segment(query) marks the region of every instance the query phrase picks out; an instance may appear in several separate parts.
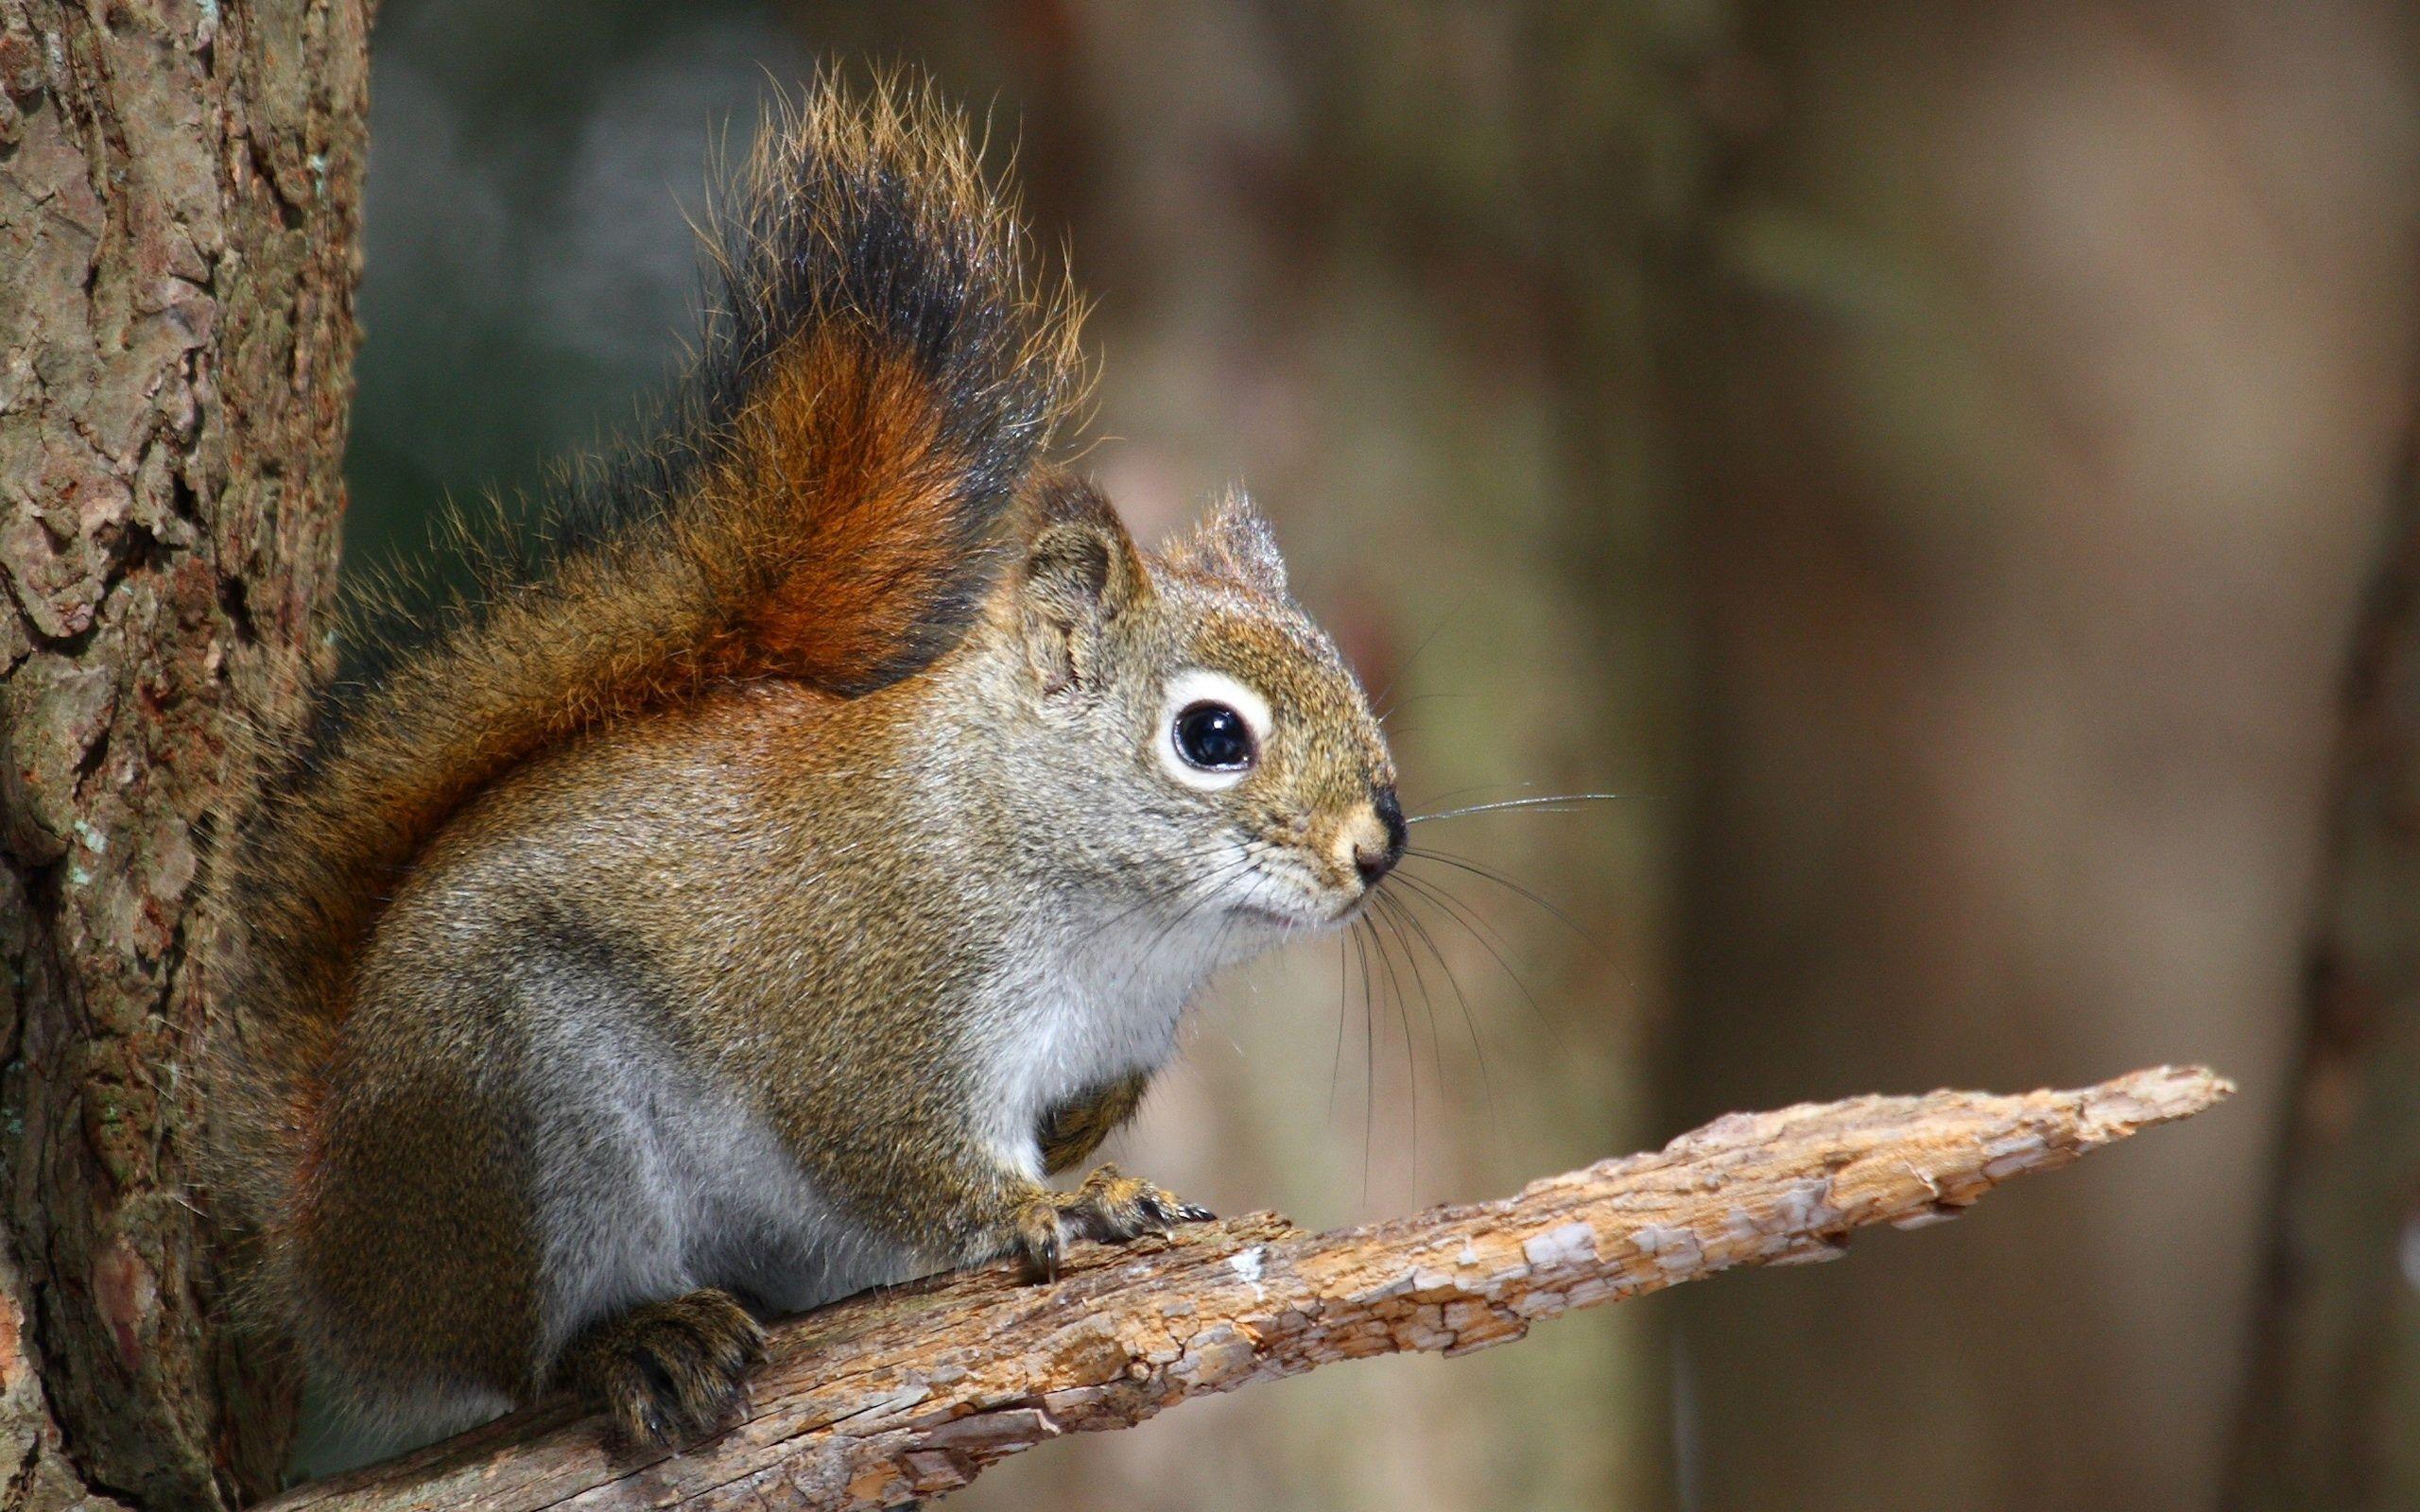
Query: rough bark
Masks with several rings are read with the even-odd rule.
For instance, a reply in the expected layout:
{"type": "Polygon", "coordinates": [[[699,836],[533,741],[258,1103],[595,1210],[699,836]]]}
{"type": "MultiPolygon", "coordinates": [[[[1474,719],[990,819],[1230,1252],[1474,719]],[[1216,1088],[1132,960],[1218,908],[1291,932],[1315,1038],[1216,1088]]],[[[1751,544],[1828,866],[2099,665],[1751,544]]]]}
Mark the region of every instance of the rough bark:
{"type": "Polygon", "coordinates": [[[1177,1401],[1357,1358],[1414,1349],[1461,1354],[1516,1339],[1541,1318],[1744,1266],[1831,1260],[1854,1229],[1877,1223],[1913,1228],[1957,1215],[1994,1185],[2216,1104],[2233,1088],[2202,1069],[2153,1068],[2075,1091],[1866,1098],[1724,1118],[1664,1148],[1531,1183],[1514,1197],[1313,1235],[1264,1213],[1122,1248],[1082,1246],[1057,1282],[1029,1287],[999,1265],[861,1297],[780,1326],[747,1417],[720,1436],[681,1456],[618,1460],[604,1448],[598,1422],[566,1405],[509,1418],[383,1467],[302,1489],[273,1503],[274,1512],[385,1512],[405,1508],[530,1512],[542,1508],[873,1508],[957,1489],[994,1461],[1067,1433],[1133,1426],[1177,1401]]]}
{"type": "Polygon", "coordinates": [[[2277,1229],[2230,1506],[2306,1512],[2420,1504],[2420,1451],[2408,1429],[2420,1410],[2420,1300],[2412,1284],[2420,1251],[2420,1105],[2411,1094],[2420,1070],[2420,503],[2407,481],[2405,507],[2352,658],[2327,892],[2317,921],[2307,980],[2311,1016],[2276,1193],[2277,1229]]]}
{"type": "Polygon", "coordinates": [[[199,1215],[183,1190],[200,1108],[189,1058],[207,1008],[206,964],[213,926],[200,881],[243,773],[228,769],[233,730],[286,712],[296,663],[332,577],[354,328],[352,314],[366,85],[367,0],[0,0],[0,1060],[5,1060],[6,1245],[0,1245],[0,1511],[128,1503],[148,1509],[221,1506],[265,1475],[283,1447],[280,1393],[214,1341],[199,1215]]]}

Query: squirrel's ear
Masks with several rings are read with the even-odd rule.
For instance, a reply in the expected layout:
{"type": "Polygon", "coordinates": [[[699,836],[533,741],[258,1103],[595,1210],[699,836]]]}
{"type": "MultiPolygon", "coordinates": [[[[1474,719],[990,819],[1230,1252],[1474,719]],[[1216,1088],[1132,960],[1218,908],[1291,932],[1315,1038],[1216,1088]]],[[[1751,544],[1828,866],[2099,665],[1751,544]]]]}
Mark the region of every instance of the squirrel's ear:
{"type": "Polygon", "coordinates": [[[1183,571],[1221,577],[1275,597],[1287,593],[1287,570],[1272,531],[1242,488],[1231,486],[1194,530],[1166,553],[1169,564],[1183,571]]]}
{"type": "Polygon", "coordinates": [[[1150,594],[1149,574],[1136,545],[1110,504],[1088,482],[1065,481],[1050,484],[1037,504],[1035,526],[1022,564],[1023,616],[1028,651],[1046,694],[1093,681],[1098,676],[1102,630],[1150,594]]]}

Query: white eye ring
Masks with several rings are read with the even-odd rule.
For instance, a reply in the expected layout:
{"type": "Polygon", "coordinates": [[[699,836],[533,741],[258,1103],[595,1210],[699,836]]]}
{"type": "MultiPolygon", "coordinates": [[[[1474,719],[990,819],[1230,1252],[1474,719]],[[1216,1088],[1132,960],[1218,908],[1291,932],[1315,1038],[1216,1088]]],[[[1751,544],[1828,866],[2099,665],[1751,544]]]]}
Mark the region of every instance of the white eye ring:
{"type": "Polygon", "coordinates": [[[1184,755],[1178,745],[1179,719],[1184,713],[1202,704],[1223,705],[1234,710],[1244,721],[1255,753],[1266,748],[1272,723],[1270,707],[1263,696],[1231,677],[1203,668],[1190,668],[1171,678],[1165,692],[1154,744],[1161,765],[1178,782],[1200,791],[1217,791],[1232,787],[1251,773],[1253,762],[1230,767],[1198,766],[1184,755]]]}

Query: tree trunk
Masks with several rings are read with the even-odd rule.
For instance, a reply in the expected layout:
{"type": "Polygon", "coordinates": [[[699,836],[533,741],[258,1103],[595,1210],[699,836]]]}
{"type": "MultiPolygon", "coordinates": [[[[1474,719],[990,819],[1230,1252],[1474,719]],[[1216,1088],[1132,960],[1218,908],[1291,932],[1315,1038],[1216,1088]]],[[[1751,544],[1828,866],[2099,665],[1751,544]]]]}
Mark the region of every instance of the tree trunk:
{"type": "Polygon", "coordinates": [[[191,1057],[209,1009],[207,862],[247,784],[231,732],[291,712],[301,660],[333,578],[350,376],[367,70],[367,0],[0,0],[0,1045],[6,1045],[6,1246],[0,1249],[0,1512],[82,1504],[216,1507],[266,1485],[283,1450],[282,1391],[216,1344],[200,1211],[184,1194],[200,1106],[191,1057]]]}
{"type": "Polygon", "coordinates": [[[2420,1505],[2420,1451],[2409,1430],[2420,1409],[2420,1296],[2412,1285],[2420,1222],[2420,508],[2410,485],[2380,580],[2353,651],[2328,879],[2308,963],[2309,1025],[2276,1196],[2278,1224],[2231,1506],[2316,1512],[2420,1505]]]}

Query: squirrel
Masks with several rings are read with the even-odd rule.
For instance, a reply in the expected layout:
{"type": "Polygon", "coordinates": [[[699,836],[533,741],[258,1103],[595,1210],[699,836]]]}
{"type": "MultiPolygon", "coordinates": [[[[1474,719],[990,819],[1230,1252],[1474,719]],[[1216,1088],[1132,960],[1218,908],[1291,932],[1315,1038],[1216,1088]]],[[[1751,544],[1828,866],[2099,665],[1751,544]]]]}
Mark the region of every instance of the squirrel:
{"type": "Polygon", "coordinates": [[[729,1421],[763,1352],[763,1319],[935,1269],[1009,1256],[1046,1278],[1073,1237],[1116,1243],[1211,1215],[1109,1165],[1053,1188],[1136,1111],[1194,990],[1214,969],[1352,920],[1407,843],[1390,749],[1355,673],[1294,600],[1270,527],[1239,490],[1164,551],[1142,551],[1098,488],[1046,455],[1084,387],[1075,296],[1032,273],[1015,205],[982,174],[964,117],[896,79],[854,97],[827,79],[773,113],[715,224],[704,335],[651,437],[555,486],[543,523],[480,561],[482,582],[387,647],[379,669],[324,688],[282,751],[233,851],[236,1005],[217,1059],[217,1197],[233,1242],[241,1315],[292,1342],[314,1386],[355,1423],[434,1437],[568,1386],[603,1408],[624,1445],[677,1449],[729,1421]]]}

